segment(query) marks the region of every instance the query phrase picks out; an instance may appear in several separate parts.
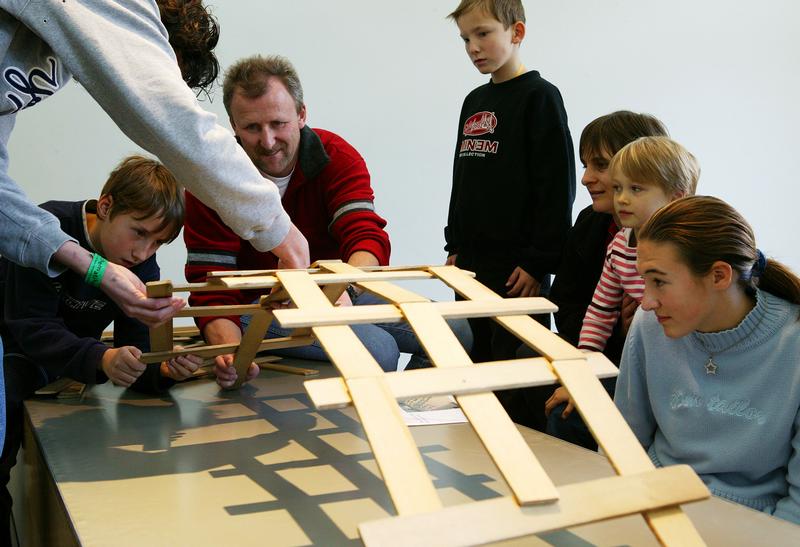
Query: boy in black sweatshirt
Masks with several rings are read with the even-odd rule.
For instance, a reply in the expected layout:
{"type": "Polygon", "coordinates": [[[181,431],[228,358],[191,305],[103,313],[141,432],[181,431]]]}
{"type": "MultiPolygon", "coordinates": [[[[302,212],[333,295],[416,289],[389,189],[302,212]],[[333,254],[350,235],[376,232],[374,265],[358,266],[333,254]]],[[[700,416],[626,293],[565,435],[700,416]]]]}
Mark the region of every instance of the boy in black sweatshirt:
{"type": "MultiPolygon", "coordinates": [[[[547,296],[551,272],[555,273],[567,231],[570,227],[575,188],[574,152],[562,98],[557,88],[542,78],[537,71],[527,71],[519,59],[519,46],[525,35],[525,15],[520,0],[463,0],[449,17],[456,21],[469,58],[482,74],[491,74],[491,80],[471,92],[464,101],[460,117],[448,221],[445,231],[447,262],[475,272],[478,280],[503,297],[547,296]]],[[[473,358],[476,362],[514,358],[519,341],[491,319],[470,320],[474,335],[473,358]]],[[[516,415],[502,395],[501,400],[514,419],[516,415]]],[[[549,316],[536,318],[549,326],[549,316]]]]}
{"type": "Polygon", "coordinates": [[[7,540],[11,501],[6,486],[21,442],[22,426],[22,401],[43,386],[62,377],[68,377],[87,384],[102,383],[109,379],[115,384],[151,392],[163,391],[177,381],[190,377],[203,361],[191,354],[148,367],[138,360],[143,351],[149,351],[149,331],[143,323],[125,316],[120,309],[99,287],[107,261],[129,268],[143,282],[159,280],[159,268],[154,255],[159,246],[176,238],[183,224],[184,207],[183,192],[171,173],[157,161],[133,155],[124,160],[111,175],[103,188],[99,199],[74,202],[52,201],[40,205],[59,219],[62,230],[95,255],[85,278],[69,269],[55,278],[0,258],[0,297],[2,313],[0,333],[5,351],[3,362],[6,396],[7,432],[0,465],[0,543],[7,540]],[[114,349],[99,341],[102,331],[114,321],[114,349]]]}

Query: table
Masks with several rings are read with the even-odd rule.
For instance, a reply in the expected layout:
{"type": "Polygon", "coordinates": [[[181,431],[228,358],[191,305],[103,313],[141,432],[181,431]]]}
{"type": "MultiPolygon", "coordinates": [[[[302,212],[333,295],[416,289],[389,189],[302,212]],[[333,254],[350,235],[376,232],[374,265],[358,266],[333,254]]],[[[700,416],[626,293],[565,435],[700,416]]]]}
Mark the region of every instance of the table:
{"type": "MultiPolygon", "coordinates": [[[[255,381],[234,392],[223,391],[207,379],[178,384],[163,398],[146,397],[108,384],[89,389],[82,400],[27,400],[23,490],[26,495],[16,514],[24,514],[24,545],[142,546],[209,545],[360,545],[356,527],[360,522],[395,514],[354,410],[315,411],[303,390],[300,376],[263,371],[255,381]]],[[[509,494],[506,486],[468,423],[411,428],[445,506],[509,494]]],[[[800,527],[719,499],[684,506],[708,545],[800,545],[800,527]]],[[[557,486],[614,474],[603,456],[522,427],[524,436],[557,486]]],[[[580,547],[595,545],[657,545],[641,517],[636,516],[505,542],[501,545],[554,545],[580,547]]],[[[336,374],[328,364],[295,362],[322,370],[322,377],[336,374]]]]}

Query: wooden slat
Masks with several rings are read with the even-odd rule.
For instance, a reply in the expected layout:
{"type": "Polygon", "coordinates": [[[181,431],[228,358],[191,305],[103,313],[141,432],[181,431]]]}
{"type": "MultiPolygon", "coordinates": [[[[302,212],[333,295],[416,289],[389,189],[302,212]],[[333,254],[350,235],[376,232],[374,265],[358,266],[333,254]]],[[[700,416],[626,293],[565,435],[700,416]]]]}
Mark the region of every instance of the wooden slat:
{"type": "MultiPolygon", "coordinates": [[[[388,281],[428,279],[432,277],[430,273],[423,271],[385,271],[350,273],[346,274],[328,273],[319,273],[311,276],[304,271],[285,270],[286,273],[302,273],[309,276],[315,284],[324,285],[342,283],[358,283],[368,281],[388,281]]],[[[279,271],[275,276],[261,276],[238,278],[234,277],[226,278],[220,278],[220,282],[231,289],[247,289],[270,288],[276,285],[277,279],[283,271],[279,271]]]]}
{"type": "MultiPolygon", "coordinates": [[[[172,349],[173,345],[173,323],[171,318],[157,327],[149,327],[150,346],[152,351],[167,351],[172,349]]],[[[171,297],[173,293],[173,288],[171,282],[167,281],[158,281],[148,282],[146,285],[147,296],[151,298],[171,297]]]]}
{"type": "MultiPolygon", "coordinates": [[[[435,545],[439,547],[462,547],[485,544],[506,539],[553,531],[575,526],[638,513],[644,509],[653,510],[678,504],[701,500],[710,497],[707,488],[688,466],[680,465],[628,476],[606,478],[559,487],[560,498],[557,506],[518,507],[506,497],[447,507],[437,512],[404,517],[396,517],[362,523],[359,527],[361,538],[367,547],[405,547],[409,545],[435,545]]],[[[684,545],[676,542],[675,547],[684,545]]]]}
{"type": "MultiPolygon", "coordinates": [[[[350,327],[343,326],[313,327],[312,331],[346,381],[365,433],[379,464],[383,478],[398,514],[410,514],[438,509],[441,505],[418,450],[400,415],[396,404],[385,385],[382,369],[356,336],[350,327]]],[[[329,309],[333,305],[306,272],[278,272],[277,276],[298,308],[329,309]]]]}
{"type": "MultiPolygon", "coordinates": [[[[520,505],[551,502],[557,499],[558,494],[554,485],[493,393],[480,393],[471,395],[459,395],[456,399],[517,499],[520,505]]],[[[434,365],[438,367],[474,366],[455,335],[442,317],[436,313],[435,307],[429,303],[411,303],[400,305],[402,311],[434,365]]]]}
{"type": "MultiPolygon", "coordinates": [[[[553,384],[557,379],[545,358],[530,358],[514,360],[490,362],[477,365],[426,369],[387,373],[385,378],[390,391],[396,399],[425,396],[450,395],[459,395],[530,386],[553,384]]],[[[339,408],[352,404],[345,381],[340,378],[328,378],[304,382],[304,386],[315,406],[322,410],[339,408]]],[[[593,374],[600,378],[614,377],[618,374],[617,368],[600,352],[587,353],[587,362],[593,374]]]]}
{"type": "MultiPolygon", "coordinates": [[[[429,301],[425,297],[391,283],[384,281],[373,281],[371,282],[362,282],[356,283],[360,290],[365,290],[396,303],[402,302],[429,301]]],[[[361,270],[349,264],[338,261],[321,261],[317,263],[327,271],[343,274],[360,272],[361,270]]]]}
{"type": "Polygon", "coordinates": [[[237,373],[237,379],[228,389],[238,389],[245,382],[248,370],[256,355],[260,349],[262,341],[265,339],[268,328],[273,319],[273,314],[265,309],[261,309],[261,311],[255,312],[251,315],[251,319],[246,331],[244,333],[237,350],[234,356],[233,365],[237,373]]]}
{"type": "Polygon", "coordinates": [[[387,488],[399,515],[412,515],[440,509],[441,503],[413,438],[403,420],[398,406],[389,393],[383,378],[379,376],[371,378],[358,378],[346,380],[363,428],[366,434],[387,488]]]}
{"type": "MultiPolygon", "coordinates": [[[[283,309],[275,310],[275,318],[283,328],[335,325],[345,325],[375,323],[390,323],[404,321],[404,317],[398,308],[391,304],[378,304],[328,310],[283,309]]],[[[506,299],[496,301],[474,301],[438,302],[433,304],[440,315],[446,319],[460,319],[474,317],[492,317],[510,315],[540,313],[550,313],[558,309],[546,299],[538,297],[506,299]]],[[[428,300],[401,300],[405,302],[424,302],[428,300]]],[[[375,286],[375,282],[363,285],[375,286]]],[[[389,282],[380,284],[392,286],[389,282]]]]}
{"type": "MultiPolygon", "coordinates": [[[[582,359],[582,354],[579,350],[539,323],[527,316],[510,316],[496,319],[497,322],[516,335],[525,343],[549,359],[582,359]]],[[[450,266],[439,266],[430,268],[431,272],[464,297],[471,300],[503,300],[501,297],[456,267],[450,266]]]]}
{"type": "Polygon", "coordinates": [[[262,309],[258,304],[246,304],[242,305],[228,305],[185,307],[176,314],[176,317],[199,317],[216,316],[239,315],[247,315],[258,311],[262,309]]]}
{"type": "MultiPolygon", "coordinates": [[[[213,357],[219,355],[235,352],[240,344],[221,344],[217,345],[209,345],[185,349],[160,352],[154,352],[144,353],[139,359],[143,364],[154,363],[180,356],[192,354],[201,357],[213,357]]],[[[314,341],[314,336],[305,336],[303,337],[283,337],[264,340],[260,343],[258,351],[263,351],[293,347],[298,347],[308,345],[314,341]]]]}
{"type": "MultiPolygon", "coordinates": [[[[338,259],[336,260],[319,260],[314,263],[311,268],[300,270],[281,269],[259,270],[211,271],[207,273],[208,279],[227,277],[235,277],[256,276],[273,275],[279,271],[304,271],[311,274],[323,271],[320,266],[338,263],[344,263],[338,259]]],[[[429,265],[412,265],[410,266],[363,266],[358,268],[359,271],[428,271],[429,265]]],[[[335,271],[326,268],[327,271],[335,271]]]]}
{"type": "MultiPolygon", "coordinates": [[[[336,367],[345,378],[382,375],[383,371],[368,351],[358,339],[349,326],[332,326],[330,327],[313,327],[312,331],[336,367]]],[[[301,272],[286,271],[277,273],[284,288],[288,291],[296,305],[301,309],[322,310],[328,310],[334,307],[325,295],[307,273],[301,272]]]]}

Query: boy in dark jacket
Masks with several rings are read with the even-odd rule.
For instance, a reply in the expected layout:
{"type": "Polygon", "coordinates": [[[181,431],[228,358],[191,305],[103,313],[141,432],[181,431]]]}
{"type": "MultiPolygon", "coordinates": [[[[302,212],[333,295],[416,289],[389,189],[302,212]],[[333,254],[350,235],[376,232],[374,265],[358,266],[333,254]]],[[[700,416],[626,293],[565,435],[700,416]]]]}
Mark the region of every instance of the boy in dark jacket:
{"type": "Polygon", "coordinates": [[[4,369],[6,392],[7,436],[0,463],[0,535],[0,542],[7,540],[11,501],[6,486],[21,442],[22,426],[22,401],[43,386],[63,376],[88,384],[102,383],[110,379],[114,384],[154,392],[164,390],[177,381],[190,377],[203,361],[196,356],[184,356],[149,367],[138,360],[143,351],[149,351],[149,332],[144,324],[123,314],[118,306],[99,287],[107,261],[128,268],[144,283],[159,279],[159,268],[154,255],[158,247],[173,240],[182,228],[184,209],[183,192],[171,173],[160,162],[133,155],[124,160],[111,175],[103,188],[99,199],[74,202],[52,201],[40,205],[60,220],[61,229],[94,255],[85,278],[69,269],[53,279],[37,270],[21,266],[4,259],[0,260],[0,298],[2,302],[0,333],[5,348],[4,369]],[[114,321],[114,348],[109,347],[99,341],[103,330],[114,321]]]}

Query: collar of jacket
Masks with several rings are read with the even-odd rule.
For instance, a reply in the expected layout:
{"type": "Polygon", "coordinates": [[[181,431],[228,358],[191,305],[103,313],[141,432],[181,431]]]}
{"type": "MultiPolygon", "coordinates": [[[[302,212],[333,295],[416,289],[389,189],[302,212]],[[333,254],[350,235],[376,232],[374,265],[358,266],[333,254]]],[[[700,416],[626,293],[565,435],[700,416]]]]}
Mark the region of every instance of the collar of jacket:
{"type": "Polygon", "coordinates": [[[330,159],[319,136],[310,127],[306,126],[301,129],[300,140],[298,151],[298,162],[301,170],[307,180],[315,179],[329,163],[330,159]]]}

